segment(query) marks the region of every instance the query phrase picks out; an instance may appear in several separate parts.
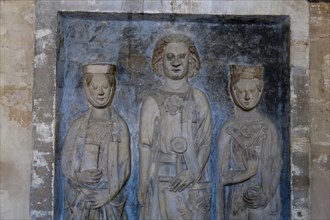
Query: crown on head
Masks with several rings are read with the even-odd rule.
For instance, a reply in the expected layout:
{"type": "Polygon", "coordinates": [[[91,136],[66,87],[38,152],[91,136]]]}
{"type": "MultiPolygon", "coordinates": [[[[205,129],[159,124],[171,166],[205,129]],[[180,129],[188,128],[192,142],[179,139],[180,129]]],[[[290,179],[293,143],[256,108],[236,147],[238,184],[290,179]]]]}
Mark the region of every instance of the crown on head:
{"type": "Polygon", "coordinates": [[[88,65],[84,65],[83,70],[85,74],[108,74],[112,76],[115,76],[116,72],[116,66],[112,64],[86,64],[88,65]]]}
{"type": "Polygon", "coordinates": [[[252,66],[242,65],[230,65],[230,70],[231,80],[233,81],[237,81],[240,79],[251,79],[256,78],[261,80],[263,79],[264,69],[261,65],[252,66]]]}

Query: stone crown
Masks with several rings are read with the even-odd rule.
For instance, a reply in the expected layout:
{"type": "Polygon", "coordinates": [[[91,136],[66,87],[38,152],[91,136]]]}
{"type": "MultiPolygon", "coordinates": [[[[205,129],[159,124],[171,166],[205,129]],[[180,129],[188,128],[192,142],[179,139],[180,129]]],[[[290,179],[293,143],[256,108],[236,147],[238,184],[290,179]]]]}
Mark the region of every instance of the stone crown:
{"type": "Polygon", "coordinates": [[[112,64],[86,64],[88,65],[84,65],[83,69],[84,73],[95,74],[109,74],[115,76],[116,72],[116,66],[112,64]]]}
{"type": "Polygon", "coordinates": [[[231,78],[250,79],[256,78],[261,79],[263,79],[264,69],[263,67],[259,65],[255,66],[234,65],[230,65],[231,78]]]}

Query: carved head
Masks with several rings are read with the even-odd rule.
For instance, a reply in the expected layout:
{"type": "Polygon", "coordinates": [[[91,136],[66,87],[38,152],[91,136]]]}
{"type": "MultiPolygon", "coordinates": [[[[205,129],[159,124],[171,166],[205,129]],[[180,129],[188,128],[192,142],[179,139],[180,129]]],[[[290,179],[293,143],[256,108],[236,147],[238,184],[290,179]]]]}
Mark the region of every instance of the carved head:
{"type": "Polygon", "coordinates": [[[263,78],[264,68],[261,66],[250,66],[234,65],[230,65],[230,92],[234,102],[239,107],[243,110],[249,111],[255,108],[258,104],[261,98],[263,90],[263,78]]]}
{"type": "Polygon", "coordinates": [[[198,74],[200,66],[200,61],[197,49],[192,41],[186,36],[177,34],[172,34],[174,35],[169,35],[162,38],[157,42],[154,51],[152,59],[152,64],[155,71],[157,75],[161,76],[165,76],[174,80],[179,80],[187,76],[192,77],[198,74]]]}
{"type": "Polygon", "coordinates": [[[87,96],[89,103],[96,108],[104,108],[109,106],[112,102],[114,96],[116,85],[116,81],[115,77],[116,71],[116,66],[109,64],[89,64],[84,66],[83,71],[84,69],[84,84],[85,92],[87,96]]]}

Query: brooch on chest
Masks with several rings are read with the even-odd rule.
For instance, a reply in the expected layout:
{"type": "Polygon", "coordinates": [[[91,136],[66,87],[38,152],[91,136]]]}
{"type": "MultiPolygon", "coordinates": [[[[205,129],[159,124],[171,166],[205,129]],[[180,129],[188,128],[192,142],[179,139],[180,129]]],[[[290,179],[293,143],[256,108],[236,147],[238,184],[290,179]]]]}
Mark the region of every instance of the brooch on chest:
{"type": "Polygon", "coordinates": [[[180,112],[181,114],[183,106],[185,100],[177,95],[173,95],[168,97],[167,97],[164,102],[165,111],[171,113],[169,114],[174,115],[180,112]]]}

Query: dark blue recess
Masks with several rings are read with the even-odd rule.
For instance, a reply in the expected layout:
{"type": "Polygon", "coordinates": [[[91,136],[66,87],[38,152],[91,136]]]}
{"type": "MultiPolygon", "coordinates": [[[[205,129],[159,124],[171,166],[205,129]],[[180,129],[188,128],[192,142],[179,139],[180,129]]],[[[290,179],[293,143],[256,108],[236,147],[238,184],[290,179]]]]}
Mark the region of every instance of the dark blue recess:
{"type": "MultiPolygon", "coordinates": [[[[145,14],[109,14],[105,13],[61,12],[58,16],[57,87],[57,114],[55,200],[55,219],[63,219],[64,178],[60,167],[61,151],[66,135],[71,124],[76,118],[88,109],[87,101],[82,87],[82,65],[89,63],[112,63],[117,65],[117,86],[114,104],[117,111],[128,124],[131,136],[131,151],[132,159],[131,176],[125,187],[127,198],[126,210],[130,219],[134,220],[138,219],[139,209],[137,198],[139,179],[139,153],[138,149],[139,135],[139,111],[143,98],[162,85],[162,80],[154,74],[151,65],[151,58],[156,41],[165,34],[172,33],[181,33],[190,37],[196,45],[200,55],[201,65],[200,74],[190,81],[206,93],[211,104],[213,120],[213,126],[211,158],[211,173],[216,173],[215,164],[218,159],[215,155],[217,138],[223,123],[233,113],[234,107],[229,95],[228,87],[229,65],[233,63],[248,64],[262,64],[265,68],[265,92],[260,104],[260,109],[275,122],[280,132],[282,143],[282,153],[284,164],[281,177],[282,219],[290,219],[290,86],[289,43],[289,18],[285,16],[238,16],[145,14]]],[[[215,207],[216,201],[215,195],[216,183],[214,178],[213,183],[212,211],[212,220],[216,219],[215,207]]]]}

